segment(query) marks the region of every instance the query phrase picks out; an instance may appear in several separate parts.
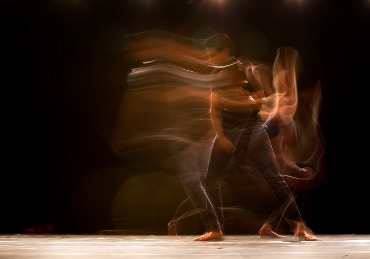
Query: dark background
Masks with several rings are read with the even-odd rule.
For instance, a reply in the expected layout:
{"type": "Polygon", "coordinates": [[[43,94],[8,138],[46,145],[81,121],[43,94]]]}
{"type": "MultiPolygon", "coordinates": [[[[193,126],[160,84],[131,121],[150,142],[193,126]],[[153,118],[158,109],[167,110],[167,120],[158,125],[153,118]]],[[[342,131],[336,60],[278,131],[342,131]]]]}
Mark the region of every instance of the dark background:
{"type": "MultiPolygon", "coordinates": [[[[59,232],[78,233],[94,232],[104,229],[112,229],[110,207],[114,194],[130,176],[120,169],[123,162],[118,160],[91,122],[100,111],[110,106],[106,122],[111,123],[117,103],[124,87],[124,79],[131,66],[125,59],[120,39],[122,35],[153,29],[167,30],[189,36],[198,28],[206,26],[227,32],[238,43],[244,34],[264,38],[265,48],[255,56],[264,61],[272,60],[277,46],[290,45],[299,50],[306,69],[313,70],[321,80],[323,99],[320,122],[326,143],[325,162],[327,181],[324,185],[308,193],[300,206],[306,220],[316,233],[370,233],[368,206],[369,195],[367,181],[369,173],[367,155],[367,110],[369,31],[370,2],[366,0],[338,1],[303,0],[294,2],[286,0],[226,1],[223,8],[211,1],[191,0],[166,1],[162,0],[153,1],[76,1],[66,0],[44,1],[11,1],[1,0],[1,13],[2,129],[3,134],[0,232],[21,233],[36,224],[56,224],[59,232]]],[[[240,55],[243,51],[236,45],[240,55]]],[[[154,225],[163,223],[150,222],[154,225]]]]}

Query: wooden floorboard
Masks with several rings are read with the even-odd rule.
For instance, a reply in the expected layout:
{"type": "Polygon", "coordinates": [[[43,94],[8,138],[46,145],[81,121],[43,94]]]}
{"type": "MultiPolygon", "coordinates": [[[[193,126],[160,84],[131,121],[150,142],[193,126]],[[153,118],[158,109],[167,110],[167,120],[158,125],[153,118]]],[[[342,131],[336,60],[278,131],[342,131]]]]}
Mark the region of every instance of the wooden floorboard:
{"type": "Polygon", "coordinates": [[[370,235],[316,235],[322,240],[318,241],[298,241],[291,236],[281,240],[267,239],[261,239],[256,235],[238,235],[226,236],[224,241],[203,242],[192,240],[197,236],[135,235],[65,235],[14,234],[10,235],[0,235],[0,259],[30,259],[90,258],[165,258],[173,258],[177,259],[186,258],[264,258],[268,259],[293,258],[297,259],[312,258],[327,258],[370,259],[370,235]]]}

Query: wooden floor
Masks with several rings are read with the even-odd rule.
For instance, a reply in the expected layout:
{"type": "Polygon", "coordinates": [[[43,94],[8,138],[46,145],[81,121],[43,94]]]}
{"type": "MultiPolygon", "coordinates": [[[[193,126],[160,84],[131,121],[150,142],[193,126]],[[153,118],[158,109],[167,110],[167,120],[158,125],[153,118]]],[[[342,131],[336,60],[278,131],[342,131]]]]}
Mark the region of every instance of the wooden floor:
{"type": "Polygon", "coordinates": [[[370,235],[316,235],[322,240],[318,241],[297,241],[292,236],[288,236],[283,240],[261,239],[256,235],[239,235],[227,236],[225,240],[220,242],[207,242],[193,241],[194,236],[138,235],[55,235],[24,234],[16,235],[0,235],[0,259],[13,259],[33,258],[37,259],[82,258],[102,258],[106,259],[113,258],[173,258],[177,259],[186,258],[264,258],[272,259],[289,258],[301,259],[310,258],[329,258],[370,259],[370,235]]]}

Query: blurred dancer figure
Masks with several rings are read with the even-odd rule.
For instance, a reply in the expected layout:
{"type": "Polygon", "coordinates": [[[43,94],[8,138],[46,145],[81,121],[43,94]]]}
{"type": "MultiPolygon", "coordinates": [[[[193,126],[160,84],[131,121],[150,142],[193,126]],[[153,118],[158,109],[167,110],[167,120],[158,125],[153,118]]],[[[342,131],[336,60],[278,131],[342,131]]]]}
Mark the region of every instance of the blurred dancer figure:
{"type": "MultiPolygon", "coordinates": [[[[225,34],[216,34],[207,39],[206,46],[209,62],[215,66],[214,74],[218,87],[213,86],[211,96],[211,106],[210,111],[213,128],[217,134],[213,143],[205,183],[205,187],[213,206],[206,206],[201,214],[206,230],[205,234],[196,238],[195,241],[224,240],[223,229],[222,197],[221,192],[223,180],[231,166],[236,165],[242,170],[245,163],[251,163],[260,173],[271,188],[280,206],[279,211],[289,224],[295,226],[294,234],[299,240],[314,241],[319,240],[305,225],[291,191],[280,172],[263,119],[259,113],[265,96],[263,88],[253,76],[253,69],[234,57],[234,48],[231,39],[225,34]]],[[[284,237],[273,231],[269,220],[258,230],[261,237],[266,236],[276,238],[284,237]]]]}
{"type": "Polygon", "coordinates": [[[319,173],[324,141],[319,137],[321,136],[317,129],[317,113],[321,100],[320,82],[316,79],[308,84],[309,89],[301,90],[298,94],[298,83],[302,87],[307,87],[307,82],[303,82],[302,65],[298,51],[291,47],[278,47],[272,69],[273,81],[272,79],[274,93],[265,98],[264,106],[261,112],[262,116],[266,122],[267,129],[278,165],[286,181],[291,188],[297,191],[312,186],[308,182],[316,178],[319,173]]]}

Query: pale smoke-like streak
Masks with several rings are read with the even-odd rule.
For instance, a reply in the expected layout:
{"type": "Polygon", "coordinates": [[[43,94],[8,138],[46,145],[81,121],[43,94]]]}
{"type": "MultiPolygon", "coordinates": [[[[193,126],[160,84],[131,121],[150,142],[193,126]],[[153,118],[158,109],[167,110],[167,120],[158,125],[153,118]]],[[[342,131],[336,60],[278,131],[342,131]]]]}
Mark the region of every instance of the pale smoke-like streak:
{"type": "MultiPolygon", "coordinates": [[[[189,171],[196,172],[200,182],[205,177],[210,150],[215,136],[211,124],[209,110],[211,88],[222,87],[228,84],[230,78],[221,73],[214,73],[215,68],[220,68],[206,62],[207,57],[201,49],[203,39],[191,39],[167,32],[151,31],[128,36],[127,55],[134,67],[127,76],[125,84],[126,88],[117,114],[113,132],[109,143],[118,156],[125,159],[127,168],[139,168],[144,172],[159,166],[165,170],[179,173],[183,172],[183,182],[191,179],[184,179],[189,171]]],[[[298,184],[294,181],[294,186],[301,190],[312,188],[322,183],[323,167],[323,158],[325,150],[325,142],[320,129],[319,118],[321,103],[321,87],[319,79],[300,87],[299,79],[303,71],[302,63],[298,51],[290,47],[282,47],[277,50],[276,57],[271,66],[240,57],[237,62],[243,65],[251,83],[259,85],[265,90],[266,97],[260,113],[265,120],[267,128],[277,124],[280,129],[279,133],[271,139],[278,162],[283,174],[299,179],[292,170],[307,166],[314,170],[314,175],[298,184]]]]}
{"type": "MultiPolygon", "coordinates": [[[[197,141],[211,130],[209,120],[209,95],[211,87],[224,87],[228,82],[227,75],[220,73],[213,73],[215,68],[220,68],[206,62],[206,56],[202,50],[202,44],[205,39],[192,39],[168,32],[160,31],[150,31],[128,36],[127,53],[133,64],[138,64],[127,76],[127,90],[124,94],[122,104],[118,114],[114,133],[111,139],[111,145],[119,156],[129,156],[133,158],[143,152],[155,152],[155,160],[159,157],[165,158],[173,152],[178,151],[197,141]]],[[[242,57],[238,62],[245,64],[245,71],[249,76],[251,83],[261,85],[265,90],[266,96],[261,113],[267,124],[279,123],[288,133],[279,136],[281,152],[281,157],[286,164],[301,164],[308,165],[317,170],[321,169],[321,165],[325,146],[318,120],[321,102],[321,90],[320,85],[305,86],[304,91],[299,92],[298,84],[303,68],[298,51],[290,47],[282,47],[277,50],[275,59],[271,67],[262,63],[251,61],[242,57]]]]}
{"type": "MultiPolygon", "coordinates": [[[[173,33],[160,31],[151,31],[127,36],[126,54],[133,66],[126,79],[126,90],[123,94],[121,104],[117,112],[115,126],[110,140],[110,144],[119,157],[123,157],[135,165],[155,163],[173,156],[197,142],[202,141],[208,145],[213,137],[209,114],[209,106],[210,88],[226,86],[230,79],[223,73],[214,73],[215,69],[222,67],[207,63],[207,57],[202,45],[206,39],[191,39],[173,33]],[[146,156],[145,162],[140,158],[146,156]]],[[[242,57],[236,61],[243,65],[251,83],[260,85],[265,91],[266,97],[260,113],[268,125],[278,124],[281,129],[276,139],[272,141],[276,155],[282,167],[302,165],[312,167],[317,175],[321,173],[325,143],[320,129],[319,118],[321,99],[321,87],[318,79],[310,85],[299,86],[299,80],[303,71],[302,63],[298,51],[290,47],[280,47],[276,53],[276,57],[271,66],[242,57]]],[[[202,147],[202,152],[209,152],[209,148],[202,147]]]]}

